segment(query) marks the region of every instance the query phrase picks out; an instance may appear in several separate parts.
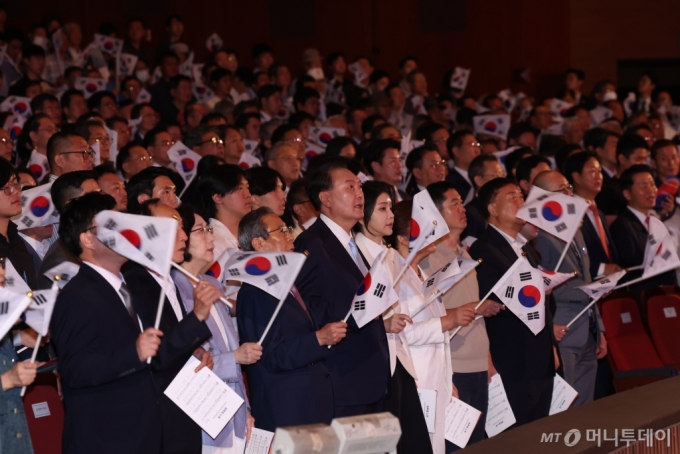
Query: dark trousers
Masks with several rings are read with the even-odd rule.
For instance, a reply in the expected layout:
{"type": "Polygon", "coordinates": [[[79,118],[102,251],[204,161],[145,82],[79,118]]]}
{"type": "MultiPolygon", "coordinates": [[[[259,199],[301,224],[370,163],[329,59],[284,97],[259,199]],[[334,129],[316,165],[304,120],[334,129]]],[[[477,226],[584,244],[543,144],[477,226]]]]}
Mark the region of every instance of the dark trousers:
{"type": "Polygon", "coordinates": [[[399,419],[402,434],[397,447],[397,454],[425,454],[432,453],[432,447],[424,415],[414,379],[406,370],[397,358],[395,371],[389,382],[388,394],[385,400],[385,410],[390,412],[399,419]]]}
{"type": "MultiPolygon", "coordinates": [[[[458,391],[459,399],[474,408],[482,412],[479,420],[472,433],[467,446],[483,440],[485,436],[486,417],[488,408],[488,371],[471,373],[453,373],[453,383],[458,391]]],[[[463,449],[446,440],[446,453],[451,453],[463,449]]]]}
{"type": "Polygon", "coordinates": [[[384,398],[381,398],[380,400],[374,403],[369,404],[353,405],[334,405],[334,418],[354,416],[375,413],[379,413],[384,411],[384,398]]]}

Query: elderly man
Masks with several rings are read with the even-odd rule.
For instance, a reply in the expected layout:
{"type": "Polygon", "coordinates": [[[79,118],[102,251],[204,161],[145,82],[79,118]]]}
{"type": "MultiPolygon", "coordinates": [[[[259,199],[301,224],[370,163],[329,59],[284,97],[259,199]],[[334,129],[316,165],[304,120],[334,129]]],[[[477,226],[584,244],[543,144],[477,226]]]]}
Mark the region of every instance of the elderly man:
{"type": "MultiPolygon", "coordinates": [[[[326,360],[331,351],[326,346],[338,344],[347,334],[347,324],[342,321],[331,322],[318,329],[296,287],[292,287],[265,340],[262,360],[246,367],[250,385],[250,404],[258,427],[272,432],[277,427],[319,423],[329,424],[333,416],[333,391],[326,360]]],[[[239,224],[239,245],[243,251],[262,251],[293,252],[293,236],[290,228],[268,208],[262,207],[246,215],[239,224]]],[[[245,283],[239,292],[237,300],[237,318],[241,342],[258,342],[278,303],[277,299],[259,289],[245,283]]]]}
{"type": "Polygon", "coordinates": [[[47,156],[50,169],[49,181],[54,181],[60,176],[66,173],[78,170],[92,170],[94,166],[94,153],[84,138],[75,134],[64,132],[58,132],[51,136],[47,144],[47,156]]]}
{"type": "Polygon", "coordinates": [[[266,152],[265,158],[267,166],[279,172],[283,178],[286,187],[289,188],[293,181],[297,180],[300,176],[301,162],[298,152],[294,146],[287,142],[279,142],[266,152]]]}
{"type": "MultiPolygon", "coordinates": [[[[295,251],[307,253],[308,257],[296,281],[302,299],[316,322],[322,324],[343,320],[349,311],[356,291],[363,280],[368,267],[360,253],[350,230],[364,215],[364,199],[360,180],[338,160],[325,165],[311,175],[307,184],[307,193],[314,207],[321,213],[319,219],[295,240],[295,251]]],[[[384,323],[379,319],[373,320],[360,329],[350,317],[347,337],[330,351],[326,361],[333,387],[334,401],[334,417],[341,417],[378,412],[382,411],[390,374],[389,354],[384,323]]]]}
{"type": "MultiPolygon", "coordinates": [[[[573,242],[569,245],[545,231],[540,231],[536,240],[536,248],[541,255],[541,265],[546,269],[567,273],[578,272],[577,276],[554,289],[553,295],[556,301],[553,330],[561,355],[565,380],[579,393],[573,405],[577,406],[593,401],[597,371],[597,359],[603,358],[607,352],[606,340],[600,328],[602,324],[596,305],[578,318],[569,329],[566,325],[590,303],[589,296],[577,288],[591,282],[590,259],[581,230],[577,230],[573,242]],[[565,247],[569,248],[559,270],[554,270],[565,247]]],[[[571,186],[563,175],[555,171],[547,171],[539,174],[534,181],[535,186],[550,192],[560,192],[566,195],[573,196],[571,186]]]]}

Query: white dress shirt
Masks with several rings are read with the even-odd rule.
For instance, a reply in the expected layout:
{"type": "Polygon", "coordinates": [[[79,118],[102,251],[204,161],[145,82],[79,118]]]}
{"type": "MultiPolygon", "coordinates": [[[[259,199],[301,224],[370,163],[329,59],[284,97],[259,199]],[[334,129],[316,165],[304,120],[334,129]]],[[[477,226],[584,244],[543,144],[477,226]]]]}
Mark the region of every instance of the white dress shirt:
{"type": "Polygon", "coordinates": [[[524,252],[522,248],[527,242],[526,238],[524,238],[519,232],[516,237],[517,238],[513,238],[508,235],[490,223],[489,226],[494,228],[496,230],[505,238],[516,253],[520,258],[524,252]]]}
{"type": "Polygon", "coordinates": [[[42,260],[46,254],[50,246],[49,238],[42,241],[38,241],[33,238],[23,234],[22,232],[18,232],[19,236],[23,239],[33,248],[40,258],[42,260]]]}
{"type": "Polygon", "coordinates": [[[148,271],[151,275],[161,287],[165,290],[165,294],[168,299],[173,310],[176,316],[178,321],[181,321],[183,318],[182,312],[179,300],[178,298],[174,281],[169,277],[165,279],[165,283],[163,278],[155,273],[148,271]]]}
{"type": "Polygon", "coordinates": [[[463,203],[465,205],[471,201],[474,196],[474,186],[471,182],[469,178],[468,171],[466,171],[454,165],[453,170],[460,174],[466,181],[470,184],[471,188],[468,192],[463,203]]]}
{"type": "Polygon", "coordinates": [[[640,211],[629,206],[627,206],[627,210],[628,208],[640,221],[645,227],[648,231],[649,229],[648,225],[646,222],[647,217],[652,217],[654,216],[654,212],[650,210],[650,212],[646,213],[644,213],[640,211]]]}
{"type": "MultiPolygon", "coordinates": [[[[124,306],[127,312],[127,307],[125,306],[125,302],[121,293],[120,292],[122,285],[124,281],[122,274],[116,275],[109,271],[99,266],[87,261],[83,261],[83,263],[88,265],[104,278],[113,288],[116,292],[124,306]]],[[[141,322],[138,315],[138,321],[141,331],[145,331],[141,322]]]]}
{"type": "Polygon", "coordinates": [[[323,214],[320,214],[319,219],[324,222],[334,235],[338,239],[352,259],[353,261],[355,257],[350,249],[349,244],[351,237],[350,233],[346,232],[345,230],[332,220],[323,214]]]}

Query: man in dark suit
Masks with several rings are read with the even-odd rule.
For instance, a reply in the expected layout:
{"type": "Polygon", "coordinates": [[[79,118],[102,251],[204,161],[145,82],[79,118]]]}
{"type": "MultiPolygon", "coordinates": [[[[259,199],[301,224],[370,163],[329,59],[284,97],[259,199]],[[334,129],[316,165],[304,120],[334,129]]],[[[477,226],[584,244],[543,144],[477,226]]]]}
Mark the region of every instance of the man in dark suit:
{"type": "MultiPolygon", "coordinates": [[[[333,161],[313,174],[307,184],[307,192],[310,200],[321,215],[313,225],[295,240],[295,250],[309,255],[296,281],[296,285],[317,326],[343,320],[349,311],[354,297],[367,269],[351,234],[351,229],[363,216],[363,194],[360,180],[339,161],[333,161]]],[[[325,363],[330,371],[334,394],[334,417],[340,417],[371,413],[382,411],[390,374],[389,357],[385,327],[382,320],[373,320],[362,328],[358,328],[354,320],[349,318],[347,338],[331,349],[325,363]]]]}
{"type": "Polygon", "coordinates": [[[481,154],[481,147],[475,136],[470,131],[464,130],[453,133],[447,141],[447,147],[452,158],[452,162],[449,163],[449,171],[446,180],[453,183],[466,205],[472,199],[474,192],[468,173],[469,165],[475,157],[481,154]]]}
{"type": "Polygon", "coordinates": [[[446,172],[446,163],[442,159],[435,145],[423,145],[412,150],[408,155],[406,161],[406,166],[411,175],[409,183],[405,189],[410,198],[431,184],[445,180],[446,172]]]}
{"type": "Polygon", "coordinates": [[[368,172],[373,176],[374,180],[383,182],[395,188],[399,200],[410,198],[407,193],[397,188],[402,183],[402,162],[400,154],[400,142],[393,139],[376,139],[371,142],[365,152],[363,158],[364,165],[368,172]]]}
{"type": "Polygon", "coordinates": [[[467,221],[467,225],[460,238],[470,237],[479,238],[483,233],[486,228],[487,224],[486,220],[482,214],[481,206],[477,195],[481,187],[487,182],[495,178],[504,178],[506,174],[505,170],[495,156],[488,154],[476,156],[470,164],[468,174],[474,190],[475,194],[473,198],[469,203],[465,205],[467,221]]]}
{"type": "Polygon", "coordinates": [[[594,152],[584,152],[571,155],[565,162],[565,176],[573,187],[574,197],[581,199],[588,203],[589,207],[580,229],[588,252],[590,264],[590,274],[593,279],[622,270],[618,263],[618,253],[613,241],[604,213],[597,207],[595,200],[603,186],[603,173],[600,161],[594,152]]]}
{"type": "Polygon", "coordinates": [[[620,135],[616,133],[597,126],[585,132],[583,140],[585,150],[596,154],[600,162],[602,168],[603,182],[606,183],[616,176],[617,172],[617,163],[616,150],[620,135]]]}
{"type": "MultiPolygon", "coordinates": [[[[653,170],[645,165],[634,165],[623,172],[620,179],[623,195],[628,203],[627,208],[622,211],[611,226],[611,232],[614,243],[620,254],[619,263],[624,268],[642,265],[648,241],[650,222],[661,222],[657,219],[650,219],[656,216],[654,209],[658,189],[654,183],[653,170]]],[[[638,294],[644,289],[662,285],[677,285],[675,271],[671,270],[633,285],[628,288],[638,294]]],[[[642,276],[642,270],[636,270],[626,274],[623,281],[626,282],[642,276]]]]}
{"type": "Polygon", "coordinates": [[[95,236],[94,217],[98,212],[114,208],[115,200],[107,195],[92,193],[74,201],[61,215],[60,235],[68,249],[83,261],[80,271],[64,288],[57,299],[50,325],[51,337],[59,356],[59,368],[63,389],[65,417],[62,445],[64,453],[159,453],[162,445],[162,430],[161,413],[150,369],[145,360],[157,354],[162,332],[153,328],[148,328],[141,332],[139,320],[132,306],[120,269],[126,259],[102,244],[95,236]]]}
{"type": "MultiPolygon", "coordinates": [[[[318,330],[297,290],[293,286],[263,343],[263,356],[260,361],[245,368],[250,383],[250,404],[257,427],[271,431],[280,427],[319,423],[329,424],[333,417],[333,390],[328,369],[325,361],[331,350],[327,346],[336,344],[346,336],[347,324],[342,321],[330,323],[318,330]]],[[[291,231],[280,218],[267,208],[260,208],[246,215],[240,223],[239,232],[240,246],[243,251],[270,251],[293,252],[293,237],[291,231]]],[[[241,342],[258,342],[277,306],[278,300],[265,292],[249,284],[244,284],[239,292],[237,300],[237,317],[241,342]]]]}
{"type": "MultiPolygon", "coordinates": [[[[551,313],[546,307],[546,324],[543,330],[536,335],[517,317],[510,310],[501,310],[496,315],[486,318],[486,326],[490,344],[490,353],[497,371],[501,375],[508,398],[517,422],[515,427],[548,416],[552,397],[553,379],[558,362],[553,340],[551,313]]],[[[524,204],[520,188],[509,179],[497,178],[485,184],[479,194],[482,210],[489,224],[485,232],[471,247],[469,253],[473,259],[484,259],[476,269],[480,298],[489,292],[524,251],[532,266],[537,267],[539,263],[534,250],[525,245],[526,240],[518,233],[526,222],[516,217],[517,210],[524,204]]],[[[479,313],[495,308],[503,308],[496,296],[492,294],[487,308],[481,307],[479,313]]]]}
{"type": "MultiPolygon", "coordinates": [[[[209,316],[211,306],[220,296],[219,291],[212,286],[197,286],[194,293],[194,309],[188,315],[171,279],[167,278],[165,285],[165,299],[159,328],[164,334],[158,353],[152,361],[153,377],[162,414],[163,428],[163,454],[201,453],[202,446],[201,429],[192,419],[165,395],[164,391],[189,359],[192,354],[201,360],[201,366],[211,365],[212,360],[209,354],[200,346],[212,335],[204,320],[209,316]]],[[[132,294],[132,302],[144,327],[154,326],[161,287],[162,278],[136,263],[128,262],[123,269],[123,274],[132,294]]],[[[175,209],[160,203],[158,199],[152,199],[143,203],[140,208],[141,214],[159,217],[181,218],[175,209]]],[[[182,263],[187,236],[179,226],[172,260],[177,263],[182,263]]]]}

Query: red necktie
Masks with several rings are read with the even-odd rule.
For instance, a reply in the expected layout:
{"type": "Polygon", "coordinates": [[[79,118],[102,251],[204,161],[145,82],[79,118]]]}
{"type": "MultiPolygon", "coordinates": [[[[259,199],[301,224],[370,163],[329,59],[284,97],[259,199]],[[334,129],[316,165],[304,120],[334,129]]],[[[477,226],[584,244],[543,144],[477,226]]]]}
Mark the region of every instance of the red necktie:
{"type": "Polygon", "coordinates": [[[291,293],[295,298],[301,306],[306,314],[311,318],[311,317],[306,306],[303,301],[299,292],[295,285],[293,285],[290,290],[291,293]]]}
{"type": "Polygon", "coordinates": [[[589,208],[592,212],[594,216],[596,226],[601,243],[610,264],[612,260],[610,252],[605,231],[597,208],[594,203],[589,205],[589,208]]]}

